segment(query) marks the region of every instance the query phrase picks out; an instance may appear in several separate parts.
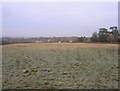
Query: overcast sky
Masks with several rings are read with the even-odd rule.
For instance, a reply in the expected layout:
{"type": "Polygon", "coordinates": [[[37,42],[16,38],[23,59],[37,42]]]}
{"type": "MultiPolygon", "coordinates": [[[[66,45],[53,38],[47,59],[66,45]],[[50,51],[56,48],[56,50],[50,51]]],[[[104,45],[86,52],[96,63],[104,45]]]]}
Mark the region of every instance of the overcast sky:
{"type": "Polygon", "coordinates": [[[87,37],[91,36],[93,32],[98,32],[98,30],[101,26],[102,27],[108,28],[115,25],[118,26],[118,3],[116,2],[89,2],[79,2],[75,3],[71,2],[60,2],[54,3],[56,2],[44,3],[34,3],[26,2],[21,3],[19,2],[17,3],[7,2],[2,4],[2,31],[3,37],[7,36],[8,37],[47,37],[60,36],[58,37],[67,36],[87,36],[87,37]]]}

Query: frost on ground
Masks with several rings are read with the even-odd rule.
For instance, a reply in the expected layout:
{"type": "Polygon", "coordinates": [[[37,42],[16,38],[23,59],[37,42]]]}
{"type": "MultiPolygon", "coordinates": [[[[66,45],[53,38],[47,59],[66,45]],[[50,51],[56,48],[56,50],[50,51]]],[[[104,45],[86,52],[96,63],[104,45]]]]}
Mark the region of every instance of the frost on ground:
{"type": "Polygon", "coordinates": [[[102,44],[82,43],[58,43],[60,44],[54,43],[45,43],[32,43],[30,44],[20,44],[8,45],[4,45],[2,51],[3,49],[2,55],[3,55],[2,59],[3,67],[3,79],[2,77],[3,82],[2,85],[3,89],[13,89],[17,88],[30,89],[36,89],[34,88],[41,89],[47,88],[52,89],[92,89],[90,88],[98,89],[107,88],[111,89],[114,88],[114,89],[118,88],[118,45],[116,44],[102,44]]]}

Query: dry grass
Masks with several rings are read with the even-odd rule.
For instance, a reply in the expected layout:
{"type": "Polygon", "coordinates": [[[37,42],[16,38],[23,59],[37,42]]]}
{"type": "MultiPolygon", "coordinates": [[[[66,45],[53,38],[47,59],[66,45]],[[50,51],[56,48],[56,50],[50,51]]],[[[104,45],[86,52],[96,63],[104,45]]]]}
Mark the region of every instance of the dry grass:
{"type": "Polygon", "coordinates": [[[77,88],[81,89],[85,88],[89,89],[94,88],[94,89],[99,88],[118,88],[118,48],[117,44],[102,44],[82,43],[59,43],[61,44],[55,43],[51,44],[49,43],[33,43],[29,44],[24,44],[4,45],[3,47],[3,51],[2,55],[3,55],[2,59],[3,65],[3,88],[28,88],[32,89],[39,88],[39,89],[43,88],[68,89],[75,89],[77,88]]]}

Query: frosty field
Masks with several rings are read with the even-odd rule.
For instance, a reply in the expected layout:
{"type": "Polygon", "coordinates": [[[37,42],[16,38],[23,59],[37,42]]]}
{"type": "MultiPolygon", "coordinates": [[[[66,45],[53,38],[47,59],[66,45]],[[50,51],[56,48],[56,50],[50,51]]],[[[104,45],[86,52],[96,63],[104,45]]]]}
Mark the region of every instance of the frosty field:
{"type": "Polygon", "coordinates": [[[99,89],[106,88],[111,88],[109,89],[115,88],[113,89],[118,88],[118,45],[116,44],[104,44],[84,43],[31,43],[27,44],[19,44],[3,45],[2,48],[2,78],[3,81],[2,84],[3,89],[14,89],[21,88],[26,89],[24,88],[33,89],[88,89],[95,88],[93,89],[101,88],[99,89]]]}

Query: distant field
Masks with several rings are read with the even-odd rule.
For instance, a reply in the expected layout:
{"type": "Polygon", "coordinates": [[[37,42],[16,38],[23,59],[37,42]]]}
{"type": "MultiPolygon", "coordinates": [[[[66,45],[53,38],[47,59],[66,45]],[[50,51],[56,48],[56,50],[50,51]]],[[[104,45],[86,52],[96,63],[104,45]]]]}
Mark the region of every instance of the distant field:
{"type": "Polygon", "coordinates": [[[2,85],[3,89],[27,88],[31,89],[54,89],[82,89],[86,88],[89,89],[94,88],[94,89],[98,88],[102,89],[103,88],[110,88],[110,89],[114,88],[118,88],[118,45],[116,44],[102,44],[82,43],[35,43],[31,43],[29,44],[24,44],[4,45],[2,47],[2,51],[3,75],[3,83],[2,85]]]}

